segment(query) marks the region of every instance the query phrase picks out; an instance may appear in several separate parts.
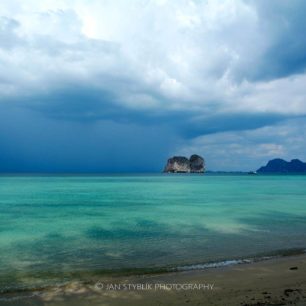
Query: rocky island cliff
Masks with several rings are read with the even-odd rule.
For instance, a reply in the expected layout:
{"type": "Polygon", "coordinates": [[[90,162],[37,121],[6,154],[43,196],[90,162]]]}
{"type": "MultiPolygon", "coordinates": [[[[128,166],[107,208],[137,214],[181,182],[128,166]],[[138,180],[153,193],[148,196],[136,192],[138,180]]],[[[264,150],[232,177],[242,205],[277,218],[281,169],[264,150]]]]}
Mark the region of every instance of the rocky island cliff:
{"type": "Polygon", "coordinates": [[[189,159],[183,156],[176,156],[169,158],[166,165],[164,169],[164,172],[169,173],[204,173],[205,169],[205,163],[204,158],[198,155],[194,154],[189,159]]]}
{"type": "Polygon", "coordinates": [[[282,174],[291,173],[305,173],[306,175],[306,163],[303,162],[298,159],[294,159],[289,162],[279,158],[277,158],[269,161],[266,166],[262,167],[257,170],[257,173],[284,173],[282,174]]]}

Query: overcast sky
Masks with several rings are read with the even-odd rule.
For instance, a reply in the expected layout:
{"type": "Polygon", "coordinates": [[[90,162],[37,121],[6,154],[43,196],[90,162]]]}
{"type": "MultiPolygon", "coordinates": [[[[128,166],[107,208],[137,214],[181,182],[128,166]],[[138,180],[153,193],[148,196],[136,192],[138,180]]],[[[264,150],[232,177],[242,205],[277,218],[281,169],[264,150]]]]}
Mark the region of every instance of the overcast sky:
{"type": "Polygon", "coordinates": [[[306,17],[306,1],[302,0],[219,0],[207,1],[175,0],[0,0],[0,171],[8,172],[29,171],[99,172],[160,171],[170,155],[197,153],[205,157],[208,170],[255,170],[272,158],[279,157],[287,159],[299,158],[306,161],[306,17]]]}

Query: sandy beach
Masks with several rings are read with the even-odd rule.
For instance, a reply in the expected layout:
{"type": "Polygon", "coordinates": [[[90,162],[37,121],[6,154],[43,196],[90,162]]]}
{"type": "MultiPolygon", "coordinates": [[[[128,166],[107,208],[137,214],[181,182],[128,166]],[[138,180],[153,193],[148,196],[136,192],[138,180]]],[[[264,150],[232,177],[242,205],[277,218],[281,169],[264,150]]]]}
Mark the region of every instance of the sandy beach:
{"type": "Polygon", "coordinates": [[[258,262],[225,267],[202,270],[150,275],[122,277],[102,278],[89,282],[73,282],[59,288],[51,288],[36,292],[26,292],[5,294],[1,295],[0,305],[22,306],[33,305],[61,306],[68,305],[91,305],[96,306],[100,305],[111,306],[123,305],[127,306],[160,305],[212,305],[216,306],[231,305],[306,305],[306,254],[288,257],[276,258],[258,262]]]}

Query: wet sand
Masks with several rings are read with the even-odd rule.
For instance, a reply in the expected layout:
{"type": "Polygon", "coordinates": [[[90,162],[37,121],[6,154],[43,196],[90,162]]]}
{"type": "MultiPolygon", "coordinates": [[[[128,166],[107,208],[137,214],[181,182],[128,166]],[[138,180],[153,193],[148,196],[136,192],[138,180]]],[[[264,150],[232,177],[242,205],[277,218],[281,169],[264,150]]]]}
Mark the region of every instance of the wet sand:
{"type": "Polygon", "coordinates": [[[66,305],[73,306],[89,305],[96,306],[114,306],[123,305],[128,306],[163,305],[167,306],[192,305],[224,306],[253,305],[306,305],[306,255],[277,258],[259,262],[219,268],[213,268],[200,271],[192,271],[162,274],[124,277],[100,278],[94,282],[85,284],[80,282],[74,282],[58,288],[52,288],[36,292],[25,292],[6,294],[1,294],[0,305],[20,306],[35,305],[62,306],[66,305]],[[138,285],[138,290],[133,287],[138,285]]]}

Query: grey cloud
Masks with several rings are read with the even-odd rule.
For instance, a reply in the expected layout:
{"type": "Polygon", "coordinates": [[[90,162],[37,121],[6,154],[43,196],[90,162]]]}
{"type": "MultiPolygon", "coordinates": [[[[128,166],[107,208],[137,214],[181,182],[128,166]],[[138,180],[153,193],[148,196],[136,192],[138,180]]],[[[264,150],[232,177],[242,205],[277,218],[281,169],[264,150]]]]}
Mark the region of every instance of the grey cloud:
{"type": "Polygon", "coordinates": [[[7,172],[127,172],[132,171],[141,172],[160,171],[164,161],[171,150],[170,137],[174,143],[180,137],[164,127],[139,126],[130,123],[128,124],[105,120],[93,123],[76,121],[58,120],[42,117],[39,113],[14,107],[5,107],[1,105],[0,110],[0,172],[7,172]]]}
{"type": "MultiPolygon", "coordinates": [[[[58,164],[58,168],[72,169],[83,163],[82,169],[94,169],[94,162],[88,166],[85,161],[92,157],[98,164],[114,154],[120,162],[119,151],[125,151],[134,146],[128,157],[132,165],[136,165],[136,158],[143,159],[139,151],[146,146],[159,156],[155,158],[160,161],[172,150],[176,150],[185,143],[196,144],[200,136],[216,137],[220,157],[227,152],[220,149],[224,139],[219,135],[226,133],[251,135],[250,130],[256,131],[267,126],[279,129],[285,120],[296,119],[306,113],[305,71],[306,63],[306,41],[303,30],[306,26],[304,15],[305,7],[304,1],[225,1],[222,6],[218,1],[205,2],[185,1],[158,3],[154,1],[135,1],[130,8],[125,2],[92,1],[84,6],[81,2],[43,3],[39,7],[35,1],[25,6],[18,6],[18,1],[13,1],[0,21],[0,72],[1,146],[6,148],[1,154],[3,164],[12,166],[4,169],[32,169],[48,169],[48,163],[58,164]],[[37,129],[46,131],[46,135],[37,134],[37,129]],[[90,151],[103,152],[100,158],[98,153],[91,155],[90,151]],[[40,166],[35,166],[34,158],[39,160],[40,166]],[[80,153],[70,158],[81,147],[80,153]],[[158,153],[160,145],[165,147],[158,153]],[[61,132],[66,129],[67,134],[61,132]]],[[[234,138],[239,146],[254,149],[255,145],[248,143],[245,136],[234,138]]],[[[304,149],[301,142],[299,153],[304,149]]],[[[140,169],[147,169],[144,163],[140,169]]],[[[109,169],[103,166],[98,169],[109,169]]]]}
{"type": "Polygon", "coordinates": [[[304,34],[306,27],[306,20],[303,15],[306,9],[306,5],[305,1],[299,0],[287,1],[289,0],[274,1],[276,0],[268,1],[258,0],[260,1],[250,1],[256,8],[259,19],[259,30],[262,34],[263,40],[265,35],[269,41],[266,49],[263,53],[256,66],[254,64],[253,71],[249,74],[256,80],[266,80],[280,78],[300,73],[304,73],[306,68],[306,38],[304,34]]]}
{"type": "Polygon", "coordinates": [[[19,36],[17,32],[17,31],[20,26],[19,22],[17,20],[10,18],[2,16],[0,16],[0,49],[7,49],[9,50],[22,43],[23,42],[22,40],[19,36]]]}
{"type": "Polygon", "coordinates": [[[198,152],[205,156],[208,167],[211,170],[245,171],[256,170],[270,159],[278,157],[290,160],[293,158],[298,158],[302,160],[306,160],[305,152],[306,146],[305,138],[302,132],[306,127],[306,117],[287,120],[263,127],[251,130],[230,131],[217,133],[198,137],[186,143],[182,144],[180,149],[176,153],[188,155],[193,152],[198,152]]]}
{"type": "MultiPolygon", "coordinates": [[[[92,123],[104,120],[127,124],[135,124],[141,126],[163,126],[174,131],[187,139],[203,135],[216,133],[225,131],[246,130],[258,128],[266,125],[270,125],[297,116],[268,113],[249,114],[245,113],[216,113],[213,105],[207,110],[208,114],[199,114],[197,110],[189,109],[191,110],[179,109],[170,111],[160,110],[155,108],[150,111],[136,108],[127,107],[121,100],[121,95],[115,95],[112,91],[102,90],[97,88],[87,87],[82,87],[77,85],[64,88],[51,94],[40,95],[27,97],[18,101],[6,101],[22,109],[27,109],[37,112],[50,119],[88,123],[92,123]]],[[[157,99],[162,100],[162,97],[154,97],[157,99]]]]}

